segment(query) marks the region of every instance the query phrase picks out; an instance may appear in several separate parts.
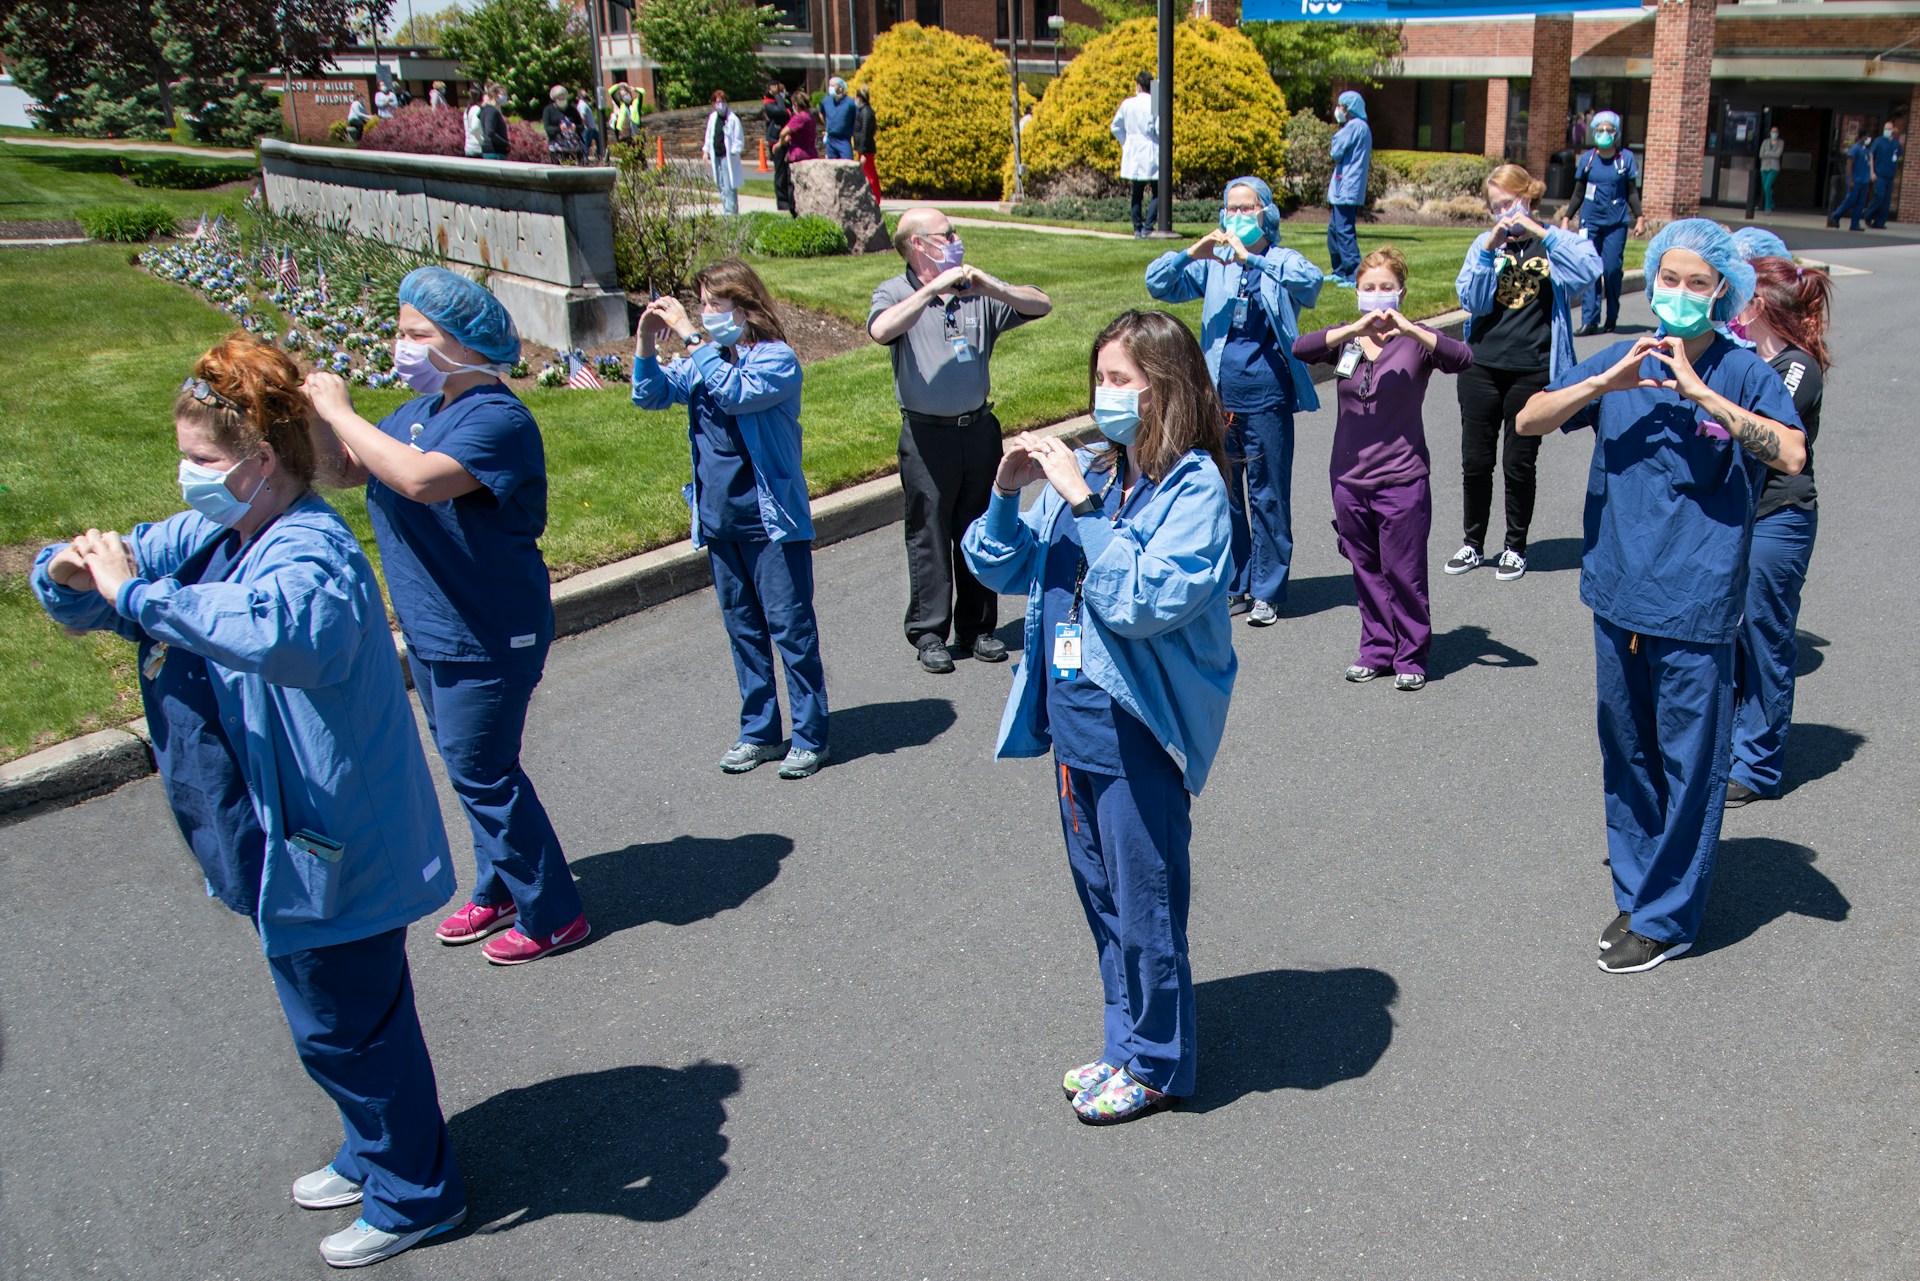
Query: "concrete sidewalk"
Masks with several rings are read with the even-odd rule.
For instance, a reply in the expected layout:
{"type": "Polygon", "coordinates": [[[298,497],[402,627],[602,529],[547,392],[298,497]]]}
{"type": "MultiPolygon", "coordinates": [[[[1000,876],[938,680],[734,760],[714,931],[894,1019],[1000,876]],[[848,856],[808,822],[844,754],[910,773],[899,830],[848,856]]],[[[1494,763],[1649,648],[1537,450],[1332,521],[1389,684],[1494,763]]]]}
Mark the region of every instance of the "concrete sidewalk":
{"type": "Polygon", "coordinates": [[[0,144],[28,147],[91,150],[115,153],[124,152],[165,153],[199,158],[253,160],[256,154],[253,150],[202,146],[189,146],[175,143],[126,139],[95,139],[60,137],[32,138],[13,135],[0,135],[0,144]]]}

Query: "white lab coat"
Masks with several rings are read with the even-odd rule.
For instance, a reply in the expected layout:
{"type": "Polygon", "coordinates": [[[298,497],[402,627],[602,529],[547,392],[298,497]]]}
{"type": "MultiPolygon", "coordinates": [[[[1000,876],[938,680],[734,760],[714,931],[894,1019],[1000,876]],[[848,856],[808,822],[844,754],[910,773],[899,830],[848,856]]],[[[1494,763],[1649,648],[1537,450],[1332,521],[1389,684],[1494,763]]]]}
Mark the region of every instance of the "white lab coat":
{"type": "Polygon", "coordinates": [[[484,140],[480,122],[481,104],[475,104],[466,108],[464,115],[464,154],[471,158],[481,158],[484,153],[484,140]]]}
{"type": "Polygon", "coordinates": [[[737,189],[743,184],[742,154],[744,143],[744,132],[739,116],[729,109],[724,116],[724,145],[727,153],[724,170],[715,160],[714,134],[716,117],[711,112],[704,126],[701,153],[714,176],[716,185],[737,189]]]}
{"type": "Polygon", "coordinates": [[[1110,126],[1111,133],[1121,146],[1120,177],[1124,180],[1150,181],[1158,179],[1159,145],[1159,131],[1152,93],[1137,92],[1119,105],[1110,126]]]}

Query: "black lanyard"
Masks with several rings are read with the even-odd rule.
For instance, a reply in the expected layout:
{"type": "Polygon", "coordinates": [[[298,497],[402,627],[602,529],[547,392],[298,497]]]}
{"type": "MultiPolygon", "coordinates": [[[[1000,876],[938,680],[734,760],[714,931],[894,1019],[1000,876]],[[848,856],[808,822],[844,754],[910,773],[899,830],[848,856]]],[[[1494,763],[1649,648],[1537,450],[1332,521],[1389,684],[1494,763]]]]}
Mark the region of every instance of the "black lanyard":
{"type": "MultiPolygon", "coordinates": [[[[1069,625],[1078,625],[1083,595],[1084,581],[1089,569],[1088,561],[1082,546],[1077,569],[1072,601],[1066,621],[1069,625]]],[[[1119,480],[1126,463],[1124,457],[1117,464],[1100,494],[1100,503],[1103,513],[1112,489],[1119,480]]],[[[1123,495],[1122,503],[1110,518],[1116,528],[1125,514],[1131,496],[1123,495]]],[[[1137,478],[1133,496],[1137,496],[1139,492],[1137,478]]]]}

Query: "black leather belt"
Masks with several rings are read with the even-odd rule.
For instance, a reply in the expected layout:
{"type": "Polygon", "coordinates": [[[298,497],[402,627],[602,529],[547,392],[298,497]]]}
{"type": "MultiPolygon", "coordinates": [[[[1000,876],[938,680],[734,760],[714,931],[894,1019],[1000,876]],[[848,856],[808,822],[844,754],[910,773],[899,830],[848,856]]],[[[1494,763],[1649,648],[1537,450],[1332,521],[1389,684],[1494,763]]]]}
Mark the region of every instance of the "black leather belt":
{"type": "Polygon", "coordinates": [[[943,427],[963,427],[971,425],[986,418],[991,412],[991,405],[984,405],[977,409],[961,415],[952,417],[925,414],[903,409],[903,416],[909,421],[915,424],[943,427]]]}

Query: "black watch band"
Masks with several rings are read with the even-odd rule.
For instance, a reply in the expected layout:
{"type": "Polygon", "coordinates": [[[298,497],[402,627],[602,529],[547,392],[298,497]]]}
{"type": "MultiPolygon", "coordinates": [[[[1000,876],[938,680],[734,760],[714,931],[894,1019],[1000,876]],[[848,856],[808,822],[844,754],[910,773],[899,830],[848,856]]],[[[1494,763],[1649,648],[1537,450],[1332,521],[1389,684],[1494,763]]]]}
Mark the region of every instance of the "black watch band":
{"type": "Polygon", "coordinates": [[[1082,499],[1072,505],[1070,509],[1075,516],[1087,516],[1095,514],[1100,508],[1099,500],[1090,492],[1082,499]]]}

